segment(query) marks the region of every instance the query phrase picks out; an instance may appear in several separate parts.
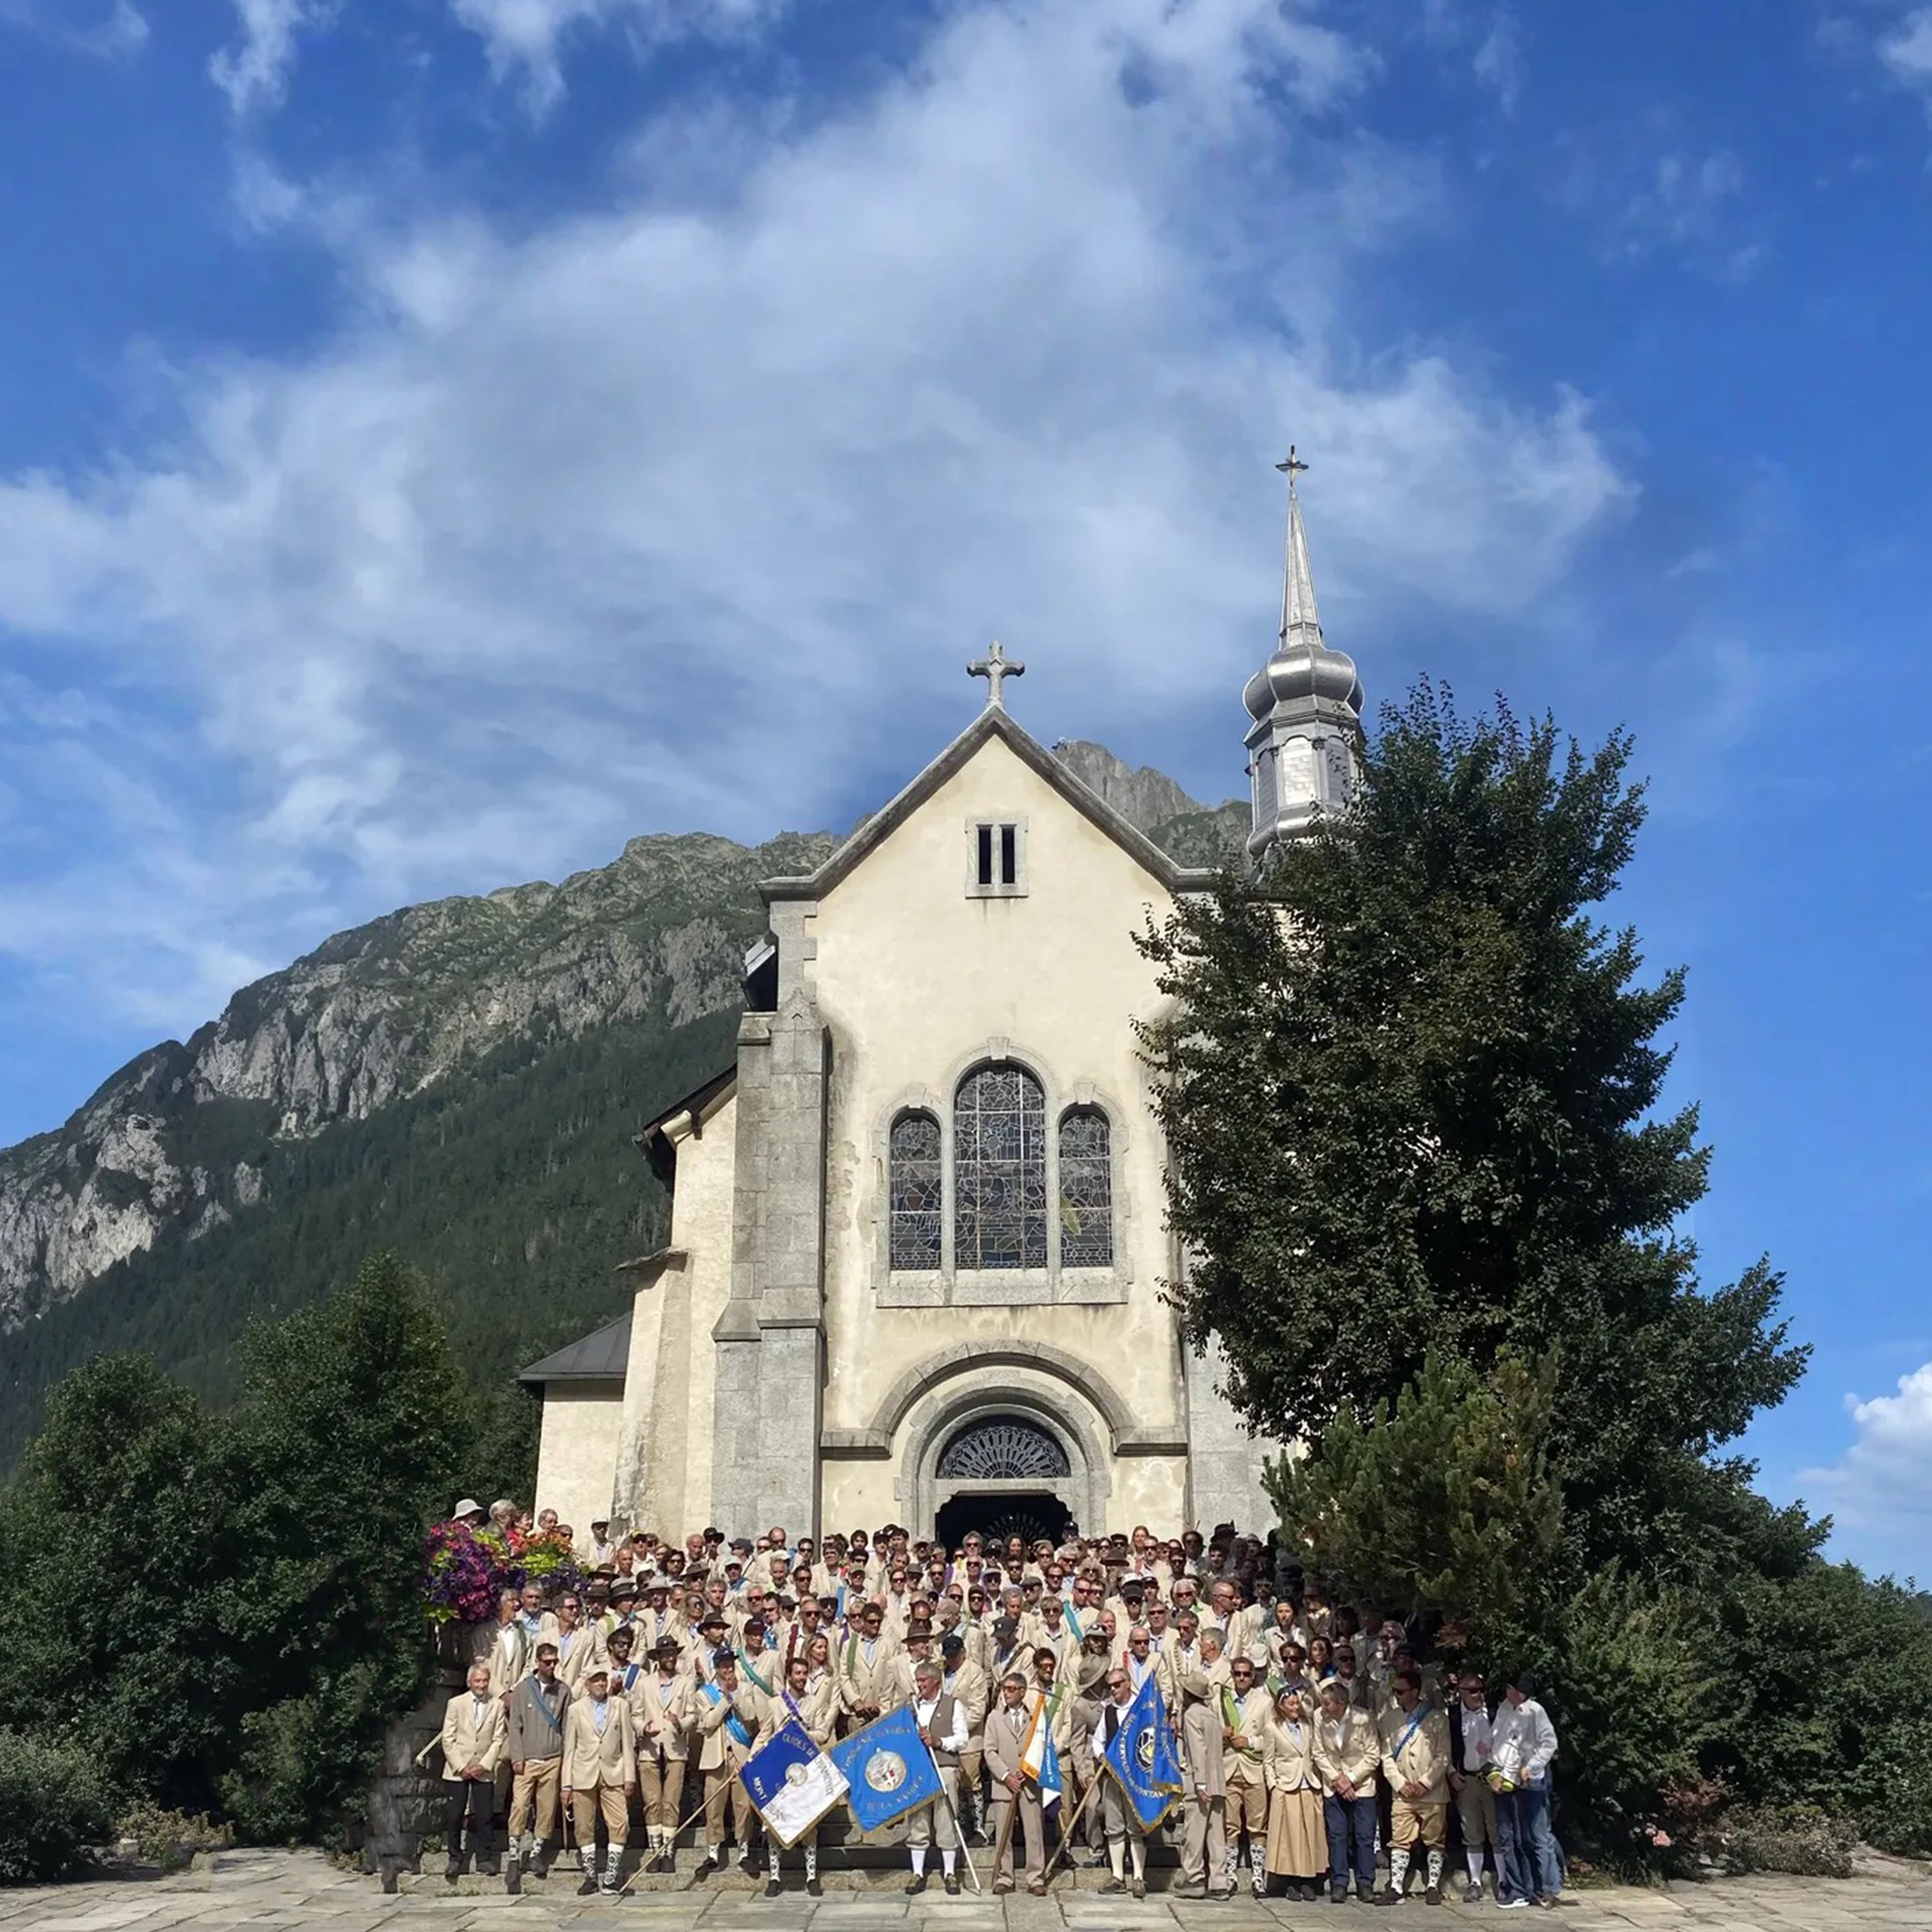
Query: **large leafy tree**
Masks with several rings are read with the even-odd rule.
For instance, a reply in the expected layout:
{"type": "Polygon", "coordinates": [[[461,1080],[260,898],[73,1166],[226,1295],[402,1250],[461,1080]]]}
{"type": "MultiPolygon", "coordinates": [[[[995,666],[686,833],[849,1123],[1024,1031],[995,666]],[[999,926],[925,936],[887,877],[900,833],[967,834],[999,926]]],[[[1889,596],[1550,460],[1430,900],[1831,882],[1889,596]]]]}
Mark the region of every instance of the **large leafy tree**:
{"type": "Polygon", "coordinates": [[[1430,1351],[1486,1364],[1504,1348],[1562,1362],[1550,1444],[1580,1564],[1618,1558],[1678,1572],[1765,1527],[1742,1492],[1749,1466],[1713,1456],[1801,1374],[1804,1358],[1776,1318],[1780,1279],[1762,1262],[1730,1286],[1704,1289],[1680,1217],[1705,1192],[1708,1164],[1694,1106],[1663,1109],[1667,1029],[1684,996],[1681,970],[1646,982],[1636,936],[1601,920],[1644,817],[1623,734],[1586,753],[1546,720],[1526,726],[1504,709],[1470,721],[1426,682],[1384,716],[1352,812],[1279,851],[1258,882],[1233,875],[1148,932],[1143,942],[1179,1018],[1145,1033],[1168,1152],[1171,1221],[1192,1262],[1172,1291],[1189,1340],[1226,1349],[1233,1398],[1259,1429],[1282,1439],[1318,1434],[1344,1406],[1364,1414],[1418,1376],[1430,1351]]]}
{"type": "Polygon", "coordinates": [[[60,1384],[16,1479],[0,1496],[0,1709],[51,1743],[80,1738],[122,1790],[140,1790],[177,1807],[222,1807],[253,1837],[290,1838],[324,1833],[356,1806],[387,1719],[415,1702],[429,1658],[418,1588],[422,1529],[455,1492],[493,1473],[476,1461],[479,1409],[428,1283],[386,1255],[324,1303],[247,1336],[248,1394],[234,1412],[218,1413],[140,1356],[98,1358],[60,1384]]]}

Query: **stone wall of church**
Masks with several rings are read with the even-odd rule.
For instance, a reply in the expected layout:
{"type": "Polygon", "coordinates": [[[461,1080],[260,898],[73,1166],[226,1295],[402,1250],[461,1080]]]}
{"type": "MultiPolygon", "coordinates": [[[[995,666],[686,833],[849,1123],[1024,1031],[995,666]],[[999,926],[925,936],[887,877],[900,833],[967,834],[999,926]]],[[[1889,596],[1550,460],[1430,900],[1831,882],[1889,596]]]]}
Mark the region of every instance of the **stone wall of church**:
{"type": "Polygon", "coordinates": [[[670,1244],[676,1261],[640,1285],[634,1302],[617,1498],[620,1515],[632,1523],[679,1537],[711,1521],[716,1376],[714,1329],[730,1298],[738,1106],[735,1095],[727,1095],[696,1124],[687,1119],[668,1124],[666,1130],[676,1148],[676,1170],[670,1244]]]}
{"type": "Polygon", "coordinates": [[[625,1383],[615,1379],[551,1384],[545,1385],[536,1507],[556,1508],[561,1521],[572,1525],[580,1543],[589,1541],[589,1523],[610,1513],[623,1407],[625,1383]]]}

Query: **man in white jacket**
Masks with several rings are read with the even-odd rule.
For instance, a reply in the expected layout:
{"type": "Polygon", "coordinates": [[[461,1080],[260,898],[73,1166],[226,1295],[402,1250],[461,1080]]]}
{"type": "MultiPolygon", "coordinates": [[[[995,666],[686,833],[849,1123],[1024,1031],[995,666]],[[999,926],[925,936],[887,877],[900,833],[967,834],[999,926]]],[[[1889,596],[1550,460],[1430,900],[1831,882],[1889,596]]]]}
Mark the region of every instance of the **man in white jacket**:
{"type": "Polygon", "coordinates": [[[1531,1904],[1553,1908],[1562,1889],[1561,1862],[1550,1821],[1550,1768],[1558,1750],[1558,1737],[1546,1710],[1537,1699],[1538,1682],[1528,1672],[1517,1672],[1509,1681],[1504,1700],[1496,1713],[1492,1747],[1497,1793],[1497,1822],[1510,1896],[1498,1901],[1507,1909],[1522,1909],[1531,1904]]]}

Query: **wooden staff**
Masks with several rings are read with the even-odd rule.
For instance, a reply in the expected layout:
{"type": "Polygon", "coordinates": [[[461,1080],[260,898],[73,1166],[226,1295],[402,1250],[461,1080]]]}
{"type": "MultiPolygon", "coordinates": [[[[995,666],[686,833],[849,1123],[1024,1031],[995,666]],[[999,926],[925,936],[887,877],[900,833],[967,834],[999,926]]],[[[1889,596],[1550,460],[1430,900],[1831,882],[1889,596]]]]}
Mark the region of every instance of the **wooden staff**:
{"type": "Polygon", "coordinates": [[[1064,1822],[1061,1828],[1062,1839],[1059,1856],[1046,1874],[1046,1882],[1051,1883],[1061,1860],[1064,1860],[1070,1868],[1073,1862],[1070,1850],[1074,1828],[1099,1787],[1100,1778],[1096,1773],[1070,1819],[1064,1822]]]}
{"type": "MultiPolygon", "coordinates": [[[[1006,1814],[995,1846],[992,1868],[996,1886],[1004,1859],[1007,1853],[1014,1826],[1018,1814],[1019,1792],[1008,1790],[1006,1814]]],[[[1022,1785],[1026,1782],[1022,1775],[1022,1785]]]]}

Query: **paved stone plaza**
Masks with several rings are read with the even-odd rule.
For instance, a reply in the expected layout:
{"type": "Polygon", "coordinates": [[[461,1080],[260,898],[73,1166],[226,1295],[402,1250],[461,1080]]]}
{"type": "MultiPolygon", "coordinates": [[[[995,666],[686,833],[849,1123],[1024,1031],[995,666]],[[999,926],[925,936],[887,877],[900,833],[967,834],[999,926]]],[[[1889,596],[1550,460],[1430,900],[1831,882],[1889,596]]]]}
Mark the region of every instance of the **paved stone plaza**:
{"type": "MultiPolygon", "coordinates": [[[[925,1932],[943,1926],[974,1932],[1168,1932],[1178,1924],[1226,1932],[1372,1924],[1370,1909],[1237,1900],[1226,1904],[1117,1900],[1070,1886],[1042,1899],[949,1898],[936,1891],[910,1901],[895,1888],[829,1892],[817,1902],[796,1894],[769,1902],[746,1889],[654,1891],[608,1900],[553,1891],[541,1899],[416,1889],[386,1898],[376,1881],[336,1868],[315,1852],[245,1850],[219,1854],[209,1869],[171,1876],[103,1878],[57,1887],[0,1892],[0,1932],[548,1932],[553,1926],[576,1932],[755,1932],[758,1928],[814,1932],[925,1932]]],[[[1495,1907],[1403,1906],[1402,1919],[1444,1927],[1556,1922],[1572,1932],[1932,1932],[1932,1876],[1888,1860],[1844,1882],[1763,1876],[1661,1890],[1605,1888],[1565,1897],[1560,1913],[1498,1918],[1495,1907]]]]}

